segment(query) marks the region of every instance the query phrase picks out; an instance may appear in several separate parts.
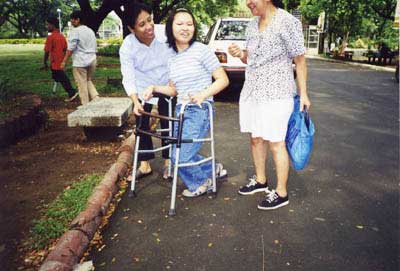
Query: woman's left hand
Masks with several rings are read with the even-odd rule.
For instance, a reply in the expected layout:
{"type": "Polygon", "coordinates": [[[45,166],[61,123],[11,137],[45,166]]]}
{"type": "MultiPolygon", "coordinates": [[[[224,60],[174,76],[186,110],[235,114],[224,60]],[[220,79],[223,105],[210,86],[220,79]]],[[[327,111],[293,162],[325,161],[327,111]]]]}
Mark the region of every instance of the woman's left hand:
{"type": "Polygon", "coordinates": [[[188,94],[191,103],[193,103],[199,105],[201,108],[201,105],[205,99],[201,93],[195,94],[197,95],[193,95],[189,93],[189,96],[188,94]]]}
{"type": "Polygon", "coordinates": [[[300,95],[300,109],[301,113],[305,107],[307,111],[309,111],[311,106],[311,103],[309,98],[308,95],[300,95]]]}

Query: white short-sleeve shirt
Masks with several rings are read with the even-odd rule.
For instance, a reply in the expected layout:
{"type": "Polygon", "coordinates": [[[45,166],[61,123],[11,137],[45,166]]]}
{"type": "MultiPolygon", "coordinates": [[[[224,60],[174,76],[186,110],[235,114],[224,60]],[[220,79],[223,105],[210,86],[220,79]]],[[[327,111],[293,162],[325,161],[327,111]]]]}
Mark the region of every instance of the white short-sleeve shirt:
{"type": "Polygon", "coordinates": [[[259,32],[259,17],[257,17],[249,23],[246,33],[246,48],[248,55],[245,82],[241,94],[241,101],[269,101],[293,97],[296,91],[296,84],[294,78],[292,66],[292,61],[294,57],[305,54],[304,39],[302,31],[302,26],[300,21],[283,9],[277,9],[271,21],[264,31],[259,32]]]}

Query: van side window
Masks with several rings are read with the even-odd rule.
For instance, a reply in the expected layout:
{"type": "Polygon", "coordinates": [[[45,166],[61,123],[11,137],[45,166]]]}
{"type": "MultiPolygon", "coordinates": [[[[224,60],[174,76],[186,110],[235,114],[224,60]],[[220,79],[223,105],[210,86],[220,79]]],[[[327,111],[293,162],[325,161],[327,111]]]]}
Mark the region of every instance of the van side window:
{"type": "Polygon", "coordinates": [[[210,29],[207,34],[206,38],[204,40],[204,44],[208,44],[210,41],[212,35],[214,31],[214,29],[216,25],[215,23],[210,29]]]}

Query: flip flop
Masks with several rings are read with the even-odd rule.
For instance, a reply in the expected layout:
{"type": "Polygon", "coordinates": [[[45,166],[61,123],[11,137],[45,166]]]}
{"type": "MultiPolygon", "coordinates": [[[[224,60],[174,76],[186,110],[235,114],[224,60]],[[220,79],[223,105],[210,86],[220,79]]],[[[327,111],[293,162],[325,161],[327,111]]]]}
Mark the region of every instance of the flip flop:
{"type": "Polygon", "coordinates": [[[151,171],[147,173],[143,173],[140,169],[137,169],[136,174],[136,180],[143,178],[152,174],[153,172],[151,171]]]}
{"type": "MultiPolygon", "coordinates": [[[[167,166],[165,167],[164,167],[162,179],[163,178],[164,180],[168,180],[173,178],[173,176],[171,175],[168,175],[168,166],[167,166]]],[[[172,170],[171,169],[171,173],[172,175],[172,170]]]]}

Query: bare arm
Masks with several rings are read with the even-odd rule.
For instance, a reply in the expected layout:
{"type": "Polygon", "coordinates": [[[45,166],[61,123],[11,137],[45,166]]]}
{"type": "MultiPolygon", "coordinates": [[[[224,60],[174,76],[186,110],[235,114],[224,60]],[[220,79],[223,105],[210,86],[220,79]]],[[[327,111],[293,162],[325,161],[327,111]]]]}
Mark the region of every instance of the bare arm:
{"type": "Polygon", "coordinates": [[[307,83],[306,85],[307,77],[307,71],[306,60],[304,55],[299,55],[301,56],[296,56],[294,59],[294,63],[296,64],[297,82],[298,90],[300,98],[300,111],[304,111],[303,110],[305,106],[308,111],[310,109],[311,105],[310,99],[309,99],[307,91],[307,83]]]}
{"type": "Polygon", "coordinates": [[[217,94],[224,89],[229,85],[229,80],[224,69],[221,67],[217,69],[212,73],[212,74],[214,81],[211,85],[201,92],[195,95],[191,96],[190,97],[192,102],[200,105],[203,101],[209,97],[213,96],[217,94]]]}
{"type": "Polygon", "coordinates": [[[60,63],[60,68],[63,69],[64,69],[66,64],[68,60],[71,56],[72,55],[72,51],[68,50],[67,50],[64,58],[61,64],[60,63]]]}
{"type": "Polygon", "coordinates": [[[42,70],[46,70],[48,69],[48,65],[47,61],[48,63],[49,53],[47,52],[45,52],[43,60],[43,66],[39,69],[42,70]]]}
{"type": "Polygon", "coordinates": [[[151,99],[152,98],[154,93],[160,93],[169,96],[176,96],[177,94],[175,86],[170,82],[170,84],[166,86],[155,85],[151,85],[147,87],[143,94],[143,97],[146,101],[151,99]]]}

